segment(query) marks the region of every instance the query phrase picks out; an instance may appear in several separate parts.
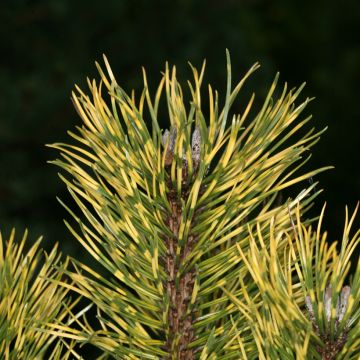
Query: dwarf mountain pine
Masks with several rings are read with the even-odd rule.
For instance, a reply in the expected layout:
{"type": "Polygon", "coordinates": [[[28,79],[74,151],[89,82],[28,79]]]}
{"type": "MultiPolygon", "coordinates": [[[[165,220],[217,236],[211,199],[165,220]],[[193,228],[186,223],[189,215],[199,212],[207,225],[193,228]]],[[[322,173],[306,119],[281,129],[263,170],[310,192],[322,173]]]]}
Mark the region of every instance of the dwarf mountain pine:
{"type": "Polygon", "coordinates": [[[302,88],[289,89],[285,83],[277,96],[278,80],[277,74],[259,111],[253,111],[254,96],[239,100],[239,94],[246,81],[259,66],[255,64],[233,88],[230,57],[227,52],[227,85],[224,103],[210,85],[202,90],[205,65],[200,72],[191,66],[193,80],[189,84],[190,103],[186,101],[174,67],[166,66],[154,95],[150,91],[145,71],[143,75],[144,87],[138,99],[120,87],[105,57],[105,71],[97,64],[101,81],[88,80],[88,94],[77,87],[72,97],[75,107],[83,122],[75,132],[69,132],[73,142],[50,145],[60,151],[60,159],[53,161],[64,171],[60,175],[77,205],[77,210],[63,203],[74,221],[65,225],[104,271],[100,274],[95,266],[71,258],[64,266],[56,266],[59,277],[47,279],[65,292],[71,290],[90,303],[80,312],[73,311],[70,304],[64,306],[67,316],[55,321],[51,318],[37,326],[38,331],[57,338],[66,357],[79,358],[77,345],[90,344],[103,353],[99,358],[136,359],[356,359],[360,350],[359,332],[360,264],[358,259],[355,273],[347,280],[350,263],[360,239],[360,232],[350,235],[356,212],[350,218],[347,211],[343,238],[338,252],[335,243],[329,245],[321,228],[324,211],[314,220],[307,213],[319,191],[312,178],[326,168],[301,173],[301,168],[308,159],[309,149],[318,141],[322,131],[306,130],[310,117],[303,118],[303,112],[310,100],[299,101],[302,88]],[[161,99],[167,109],[166,125],[159,123],[161,99]],[[242,112],[237,115],[232,109],[234,102],[247,100],[242,112]],[[293,187],[294,196],[281,200],[280,193],[293,187]],[[302,184],[303,189],[297,193],[294,184],[302,184]],[[91,306],[96,310],[93,314],[86,312],[91,306]],[[203,104],[204,91],[206,95],[206,110],[203,104]]]}

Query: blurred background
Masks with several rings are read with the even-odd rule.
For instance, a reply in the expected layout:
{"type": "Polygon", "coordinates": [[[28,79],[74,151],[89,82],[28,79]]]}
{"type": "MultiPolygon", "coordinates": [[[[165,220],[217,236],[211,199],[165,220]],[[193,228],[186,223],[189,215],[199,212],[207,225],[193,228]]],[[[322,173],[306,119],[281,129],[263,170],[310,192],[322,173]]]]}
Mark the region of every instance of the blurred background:
{"type": "MultiPolygon", "coordinates": [[[[65,228],[62,218],[70,218],[57,201],[56,196],[70,202],[64,185],[57,177],[58,168],[45,162],[57,158],[57,153],[43,145],[57,141],[69,141],[66,131],[81,123],[69,99],[75,83],[86,89],[86,76],[97,77],[94,60],[102,61],[102,53],[106,54],[119,81],[126,90],[141,89],[141,66],[145,65],[153,91],[166,61],[177,65],[180,77],[185,79],[191,76],[187,61],[198,67],[207,58],[206,83],[212,83],[221,93],[225,92],[226,67],[225,47],[231,51],[234,81],[240,79],[246,70],[257,60],[262,66],[247,84],[248,92],[255,91],[260,104],[277,70],[281,72],[280,82],[288,81],[291,87],[307,82],[302,98],[316,96],[305,114],[313,114],[312,124],[318,129],[330,127],[313,150],[314,154],[308,165],[309,169],[334,164],[335,169],[321,174],[315,179],[325,191],[317,200],[315,212],[320,210],[325,200],[328,204],[324,228],[329,230],[331,239],[337,239],[342,231],[346,203],[352,211],[360,197],[360,168],[358,159],[360,59],[360,45],[357,31],[360,21],[360,6],[358,1],[304,1],[216,0],[128,1],[114,0],[100,1],[48,0],[44,1],[2,0],[0,4],[0,38],[1,44],[0,79],[0,230],[6,234],[15,226],[20,233],[27,226],[33,239],[44,234],[47,247],[59,241],[63,251],[79,257],[83,251],[65,228]]],[[[359,217],[355,226],[360,226],[359,217]]]]}

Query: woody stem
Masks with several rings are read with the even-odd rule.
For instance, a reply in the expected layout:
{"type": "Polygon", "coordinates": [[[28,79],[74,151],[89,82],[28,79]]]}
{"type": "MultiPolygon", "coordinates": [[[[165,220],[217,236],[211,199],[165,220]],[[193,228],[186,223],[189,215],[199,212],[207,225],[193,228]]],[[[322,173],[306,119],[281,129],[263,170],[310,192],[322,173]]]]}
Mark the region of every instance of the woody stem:
{"type": "Polygon", "coordinates": [[[195,269],[191,269],[179,276],[179,268],[186,257],[191,253],[195,238],[190,234],[180,252],[180,262],[176,263],[176,252],[179,229],[182,213],[181,206],[174,196],[170,196],[169,199],[172,210],[168,217],[168,224],[169,228],[173,234],[173,237],[166,237],[167,250],[165,267],[167,274],[167,279],[165,286],[170,302],[168,313],[168,319],[169,333],[165,348],[169,355],[169,359],[179,360],[194,359],[194,350],[187,347],[195,339],[195,335],[193,327],[193,314],[189,307],[189,305],[195,282],[195,269]]]}

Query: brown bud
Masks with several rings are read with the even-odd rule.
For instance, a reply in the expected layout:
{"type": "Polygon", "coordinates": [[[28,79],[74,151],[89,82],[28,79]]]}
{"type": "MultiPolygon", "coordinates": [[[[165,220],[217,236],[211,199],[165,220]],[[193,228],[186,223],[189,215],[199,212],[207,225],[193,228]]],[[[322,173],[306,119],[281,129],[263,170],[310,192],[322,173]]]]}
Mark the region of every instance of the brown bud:
{"type": "Polygon", "coordinates": [[[177,133],[177,131],[176,127],[172,127],[170,132],[166,129],[162,137],[162,143],[165,148],[167,143],[168,145],[165,156],[165,166],[168,166],[172,164],[173,158],[175,145],[177,133]]]}
{"type": "Polygon", "coordinates": [[[199,165],[200,161],[201,142],[201,138],[200,127],[198,126],[196,126],[192,135],[192,158],[194,170],[196,171],[199,165]]]}

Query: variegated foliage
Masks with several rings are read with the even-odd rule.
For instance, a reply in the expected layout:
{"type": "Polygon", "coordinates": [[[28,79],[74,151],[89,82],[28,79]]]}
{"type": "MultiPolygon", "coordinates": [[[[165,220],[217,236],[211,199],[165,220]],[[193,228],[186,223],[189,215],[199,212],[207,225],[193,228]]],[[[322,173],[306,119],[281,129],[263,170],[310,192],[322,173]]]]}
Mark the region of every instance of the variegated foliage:
{"type": "MultiPolygon", "coordinates": [[[[308,331],[303,337],[308,342],[315,337],[310,318],[306,319],[305,298],[309,294],[313,308],[311,316],[318,322],[321,317],[321,297],[326,285],[323,278],[312,287],[308,282],[314,268],[308,262],[324,253],[310,253],[301,248],[307,242],[300,237],[305,231],[300,222],[300,212],[305,226],[311,221],[303,217],[318,192],[307,180],[326,168],[304,173],[297,171],[307,161],[309,148],[318,141],[321,132],[303,131],[310,117],[300,118],[309,100],[298,102],[302,88],[289,90],[285,83],[278,97],[274,96],[278,80],[277,75],[258,113],[252,111],[254,96],[249,99],[241,114],[233,114],[232,108],[246,80],[259,66],[255,64],[236,86],[232,88],[230,59],[227,53],[227,86],[224,106],[221,107],[217,92],[207,86],[208,109],[203,108],[200,89],[204,74],[204,65],[200,73],[192,66],[193,82],[189,82],[190,101],[188,106],[176,76],[176,69],[166,66],[153,100],[143,71],[144,87],[138,101],[133,92],[130,97],[118,84],[105,57],[106,73],[97,65],[102,81],[88,80],[90,96],[78,88],[72,99],[84,124],[69,134],[77,143],[51,145],[61,151],[61,158],[53,162],[67,172],[61,176],[81,212],[66,207],[78,225],[66,224],[78,241],[106,271],[107,275],[100,274],[89,264],[72,261],[72,271],[66,271],[76,285],[62,285],[76,291],[96,305],[98,326],[90,325],[84,316],[80,329],[59,325],[56,330],[62,336],[90,343],[103,350],[105,356],[122,359],[233,359],[271,356],[280,352],[302,354],[309,349],[292,331],[308,331]],[[280,191],[303,181],[303,191],[282,203],[278,200],[280,191]],[[159,128],[159,108],[161,98],[165,98],[168,111],[168,130],[159,128]],[[295,319],[287,329],[284,325],[285,314],[295,319]],[[298,218],[296,236],[291,235],[293,231],[292,218],[298,218]],[[270,334],[278,340],[272,342],[263,338],[270,334]],[[271,278],[269,283],[261,283],[262,276],[271,278]],[[267,304],[282,300],[274,309],[267,304]],[[267,345],[276,342],[276,346],[269,352],[267,345]],[[304,278],[303,269],[311,273],[304,278]]],[[[326,259],[321,258],[325,273],[331,271],[326,259]]],[[[338,283],[333,282],[333,289],[339,290],[338,283]]]]}
{"type": "Polygon", "coordinates": [[[73,302],[67,297],[68,290],[58,285],[59,281],[63,281],[62,270],[67,266],[67,261],[61,263],[60,255],[57,251],[57,245],[48,255],[39,249],[41,238],[26,252],[27,232],[25,232],[20,242],[15,241],[15,231],[13,230],[8,241],[4,242],[0,232],[0,358],[5,360],[56,359],[68,359],[72,352],[72,344],[68,344],[60,338],[55,335],[50,334],[51,329],[46,326],[47,322],[57,326],[68,319],[68,311],[77,304],[77,300],[73,302]],[[55,267],[59,268],[60,272],[56,271],[55,267]]]}
{"type": "Polygon", "coordinates": [[[360,242],[360,230],[351,236],[350,232],[357,210],[357,208],[350,220],[346,210],[346,222],[339,252],[335,241],[330,246],[326,239],[328,234],[320,232],[324,210],[315,229],[310,226],[306,227],[301,223],[299,207],[291,231],[277,231],[276,220],[272,221],[269,227],[270,237],[267,242],[262,233],[269,231],[259,225],[251,234],[249,248],[245,251],[238,245],[239,256],[245,264],[254,285],[250,287],[240,278],[243,293],[237,297],[224,289],[247,321],[235,323],[238,331],[234,346],[242,348],[242,359],[325,359],[329,360],[340,359],[358,359],[360,347],[360,310],[359,306],[360,294],[360,263],[359,258],[354,275],[350,281],[350,286],[345,286],[345,280],[349,274],[350,260],[360,242]]]}

